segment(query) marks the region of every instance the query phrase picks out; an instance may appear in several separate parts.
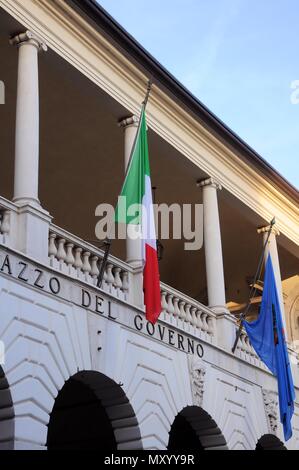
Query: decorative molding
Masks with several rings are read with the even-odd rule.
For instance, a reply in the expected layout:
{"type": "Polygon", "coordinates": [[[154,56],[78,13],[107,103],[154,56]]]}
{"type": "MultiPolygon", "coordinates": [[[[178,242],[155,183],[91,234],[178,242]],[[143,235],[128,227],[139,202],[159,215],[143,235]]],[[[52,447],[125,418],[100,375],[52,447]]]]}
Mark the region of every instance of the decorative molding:
{"type": "Polygon", "coordinates": [[[31,44],[37,47],[38,50],[46,52],[48,49],[46,43],[31,31],[26,31],[24,32],[19,34],[13,37],[9,41],[11,45],[19,47],[25,44],[31,44]]]}
{"type": "Polygon", "coordinates": [[[189,355],[189,367],[191,384],[191,388],[193,400],[193,404],[196,406],[201,407],[203,402],[204,386],[205,383],[206,367],[203,361],[199,359],[189,355]]]}
{"type": "Polygon", "coordinates": [[[123,119],[118,122],[119,127],[123,128],[124,129],[131,126],[137,127],[138,126],[139,120],[137,116],[136,115],[132,115],[132,116],[127,117],[123,119]]]}
{"type": "Polygon", "coordinates": [[[263,389],[262,392],[264,401],[264,405],[268,423],[269,432],[272,434],[276,434],[278,423],[278,397],[277,393],[271,390],[269,390],[263,389]]]}
{"type": "Polygon", "coordinates": [[[205,187],[212,186],[212,187],[217,189],[218,190],[222,190],[222,186],[215,178],[211,177],[197,182],[197,186],[200,187],[204,188],[205,187]]]}

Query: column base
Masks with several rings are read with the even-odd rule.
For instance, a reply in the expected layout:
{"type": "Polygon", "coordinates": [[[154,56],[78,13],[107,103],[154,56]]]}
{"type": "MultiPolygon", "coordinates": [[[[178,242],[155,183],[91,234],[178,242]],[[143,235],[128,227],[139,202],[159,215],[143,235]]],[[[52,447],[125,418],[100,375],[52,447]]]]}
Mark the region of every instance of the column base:
{"type": "Polygon", "coordinates": [[[12,200],[12,202],[21,207],[21,206],[30,205],[36,207],[41,208],[41,204],[39,200],[40,199],[32,198],[14,197],[12,200]]]}
{"type": "Polygon", "coordinates": [[[209,307],[215,314],[219,315],[223,315],[225,314],[230,315],[230,311],[228,310],[226,306],[218,305],[214,306],[209,306],[209,307]]]}
{"type": "Polygon", "coordinates": [[[14,215],[14,220],[13,224],[14,228],[12,232],[13,240],[13,247],[27,255],[41,262],[47,262],[48,256],[48,250],[49,228],[52,218],[49,213],[40,207],[27,203],[21,206],[19,201],[17,211],[14,215]]]}
{"type": "Polygon", "coordinates": [[[131,264],[133,268],[133,273],[130,273],[129,278],[130,276],[129,285],[131,286],[130,289],[129,301],[134,305],[142,309],[144,308],[143,282],[143,268],[140,264],[140,261],[139,264],[136,268],[131,264]]]}
{"type": "Polygon", "coordinates": [[[127,258],[126,261],[126,263],[130,265],[134,270],[139,271],[137,270],[142,270],[142,263],[140,262],[140,258],[139,260],[127,258]]]}
{"type": "Polygon", "coordinates": [[[234,343],[237,327],[235,319],[230,313],[225,313],[221,314],[218,314],[216,318],[216,323],[217,345],[221,348],[231,352],[234,343]]]}

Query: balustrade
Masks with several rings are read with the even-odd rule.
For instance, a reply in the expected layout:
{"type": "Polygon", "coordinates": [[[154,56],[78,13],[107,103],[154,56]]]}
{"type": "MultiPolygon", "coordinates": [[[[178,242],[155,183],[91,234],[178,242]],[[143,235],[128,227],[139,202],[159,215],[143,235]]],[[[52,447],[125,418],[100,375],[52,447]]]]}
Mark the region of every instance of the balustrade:
{"type": "Polygon", "coordinates": [[[236,350],[238,356],[244,359],[253,364],[260,365],[261,365],[261,362],[258,357],[254,349],[251,344],[248,336],[245,330],[243,330],[240,335],[236,350]]]}
{"type": "MultiPolygon", "coordinates": [[[[49,237],[49,262],[52,267],[64,273],[72,276],[95,286],[97,285],[98,277],[103,256],[102,250],[98,249],[78,238],[55,226],[52,226],[49,237]]],[[[128,268],[123,265],[120,261],[110,256],[104,272],[102,286],[103,290],[123,300],[128,300],[129,292],[129,275],[128,268]]]]}
{"type": "Polygon", "coordinates": [[[161,318],[168,323],[190,333],[200,337],[208,341],[212,342],[215,335],[215,314],[209,309],[193,299],[162,283],[161,284],[161,299],[162,311],[161,318]]]}

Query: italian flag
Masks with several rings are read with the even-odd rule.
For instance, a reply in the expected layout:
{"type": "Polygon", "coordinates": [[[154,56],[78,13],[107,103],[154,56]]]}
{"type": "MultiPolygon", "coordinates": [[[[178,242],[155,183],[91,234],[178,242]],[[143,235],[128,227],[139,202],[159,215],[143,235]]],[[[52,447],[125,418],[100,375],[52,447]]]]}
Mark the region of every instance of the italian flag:
{"type": "Polygon", "coordinates": [[[152,198],[152,188],[151,184],[149,160],[145,111],[143,106],[141,113],[140,120],[127,171],[125,180],[115,214],[115,221],[119,223],[125,223],[136,228],[136,238],[141,238],[143,267],[143,280],[144,302],[147,320],[154,324],[157,320],[161,311],[160,282],[159,270],[157,254],[157,246],[152,198]],[[120,199],[125,200],[125,210],[122,203],[120,199]]]}

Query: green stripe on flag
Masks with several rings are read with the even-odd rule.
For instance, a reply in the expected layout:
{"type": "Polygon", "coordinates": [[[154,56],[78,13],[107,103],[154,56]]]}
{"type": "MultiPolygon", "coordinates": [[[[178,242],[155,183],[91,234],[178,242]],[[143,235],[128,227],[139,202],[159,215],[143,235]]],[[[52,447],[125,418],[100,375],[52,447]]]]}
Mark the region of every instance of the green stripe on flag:
{"type": "Polygon", "coordinates": [[[140,210],[136,210],[134,215],[128,215],[127,212],[128,208],[136,204],[141,208],[142,201],[145,191],[145,175],[150,175],[148,149],[147,132],[145,112],[142,108],[139,125],[127,172],[123,187],[120,196],[126,200],[126,210],[122,202],[117,204],[115,215],[115,222],[129,224],[133,222],[135,225],[141,224],[142,215],[140,210]]]}

